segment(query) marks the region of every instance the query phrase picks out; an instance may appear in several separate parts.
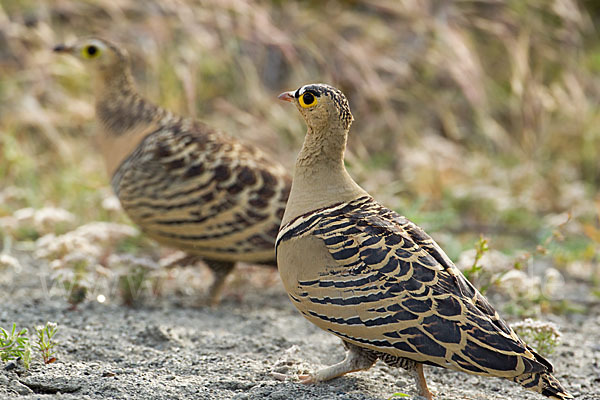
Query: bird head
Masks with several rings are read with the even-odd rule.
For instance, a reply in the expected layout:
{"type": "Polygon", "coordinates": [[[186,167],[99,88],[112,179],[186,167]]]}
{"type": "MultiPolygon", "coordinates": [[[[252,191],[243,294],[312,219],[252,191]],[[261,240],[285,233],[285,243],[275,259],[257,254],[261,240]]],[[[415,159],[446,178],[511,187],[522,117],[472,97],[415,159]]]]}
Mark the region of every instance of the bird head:
{"type": "Polygon", "coordinates": [[[278,97],[281,100],[294,103],[310,128],[315,131],[340,127],[346,132],[348,130],[353,120],[348,101],[343,93],[339,90],[327,84],[309,84],[301,87],[295,91],[281,93],[278,97]]]}
{"type": "Polygon", "coordinates": [[[96,37],[80,39],[70,45],[60,44],[55,46],[53,51],[57,53],[69,54],[77,58],[86,64],[92,66],[99,71],[104,71],[116,68],[123,68],[127,65],[128,59],[127,53],[122,49],[106,40],[96,37]]]}

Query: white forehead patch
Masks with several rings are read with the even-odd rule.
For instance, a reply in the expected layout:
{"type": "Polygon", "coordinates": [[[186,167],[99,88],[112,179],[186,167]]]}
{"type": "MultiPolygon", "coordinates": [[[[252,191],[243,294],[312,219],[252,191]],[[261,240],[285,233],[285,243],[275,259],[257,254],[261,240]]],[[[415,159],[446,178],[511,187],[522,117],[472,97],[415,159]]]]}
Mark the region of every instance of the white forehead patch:
{"type": "Polygon", "coordinates": [[[92,45],[102,50],[106,49],[106,45],[101,41],[97,39],[91,39],[87,41],[86,45],[92,45]]]}
{"type": "MultiPolygon", "coordinates": [[[[301,96],[307,91],[311,88],[315,89],[318,87],[323,87],[327,88],[329,86],[328,85],[317,83],[312,83],[314,84],[309,84],[305,85],[298,89],[296,93],[295,92],[296,97],[300,97],[301,96]]],[[[318,89],[316,94],[315,92],[315,96],[320,97],[321,93],[318,89]]]]}

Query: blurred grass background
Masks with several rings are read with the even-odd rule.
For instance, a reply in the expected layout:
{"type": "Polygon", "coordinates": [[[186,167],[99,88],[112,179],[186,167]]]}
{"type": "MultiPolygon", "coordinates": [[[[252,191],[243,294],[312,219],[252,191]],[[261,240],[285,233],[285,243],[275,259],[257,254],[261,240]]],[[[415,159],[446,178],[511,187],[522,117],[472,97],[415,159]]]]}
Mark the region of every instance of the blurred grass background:
{"type": "MultiPolygon", "coordinates": [[[[0,219],[28,207],[54,206],[74,213],[75,225],[97,220],[124,222],[126,217],[111,207],[109,180],[93,143],[95,125],[90,76],[79,62],[51,53],[52,46],[81,36],[100,35],[121,43],[131,53],[137,86],[148,99],[179,113],[194,117],[265,149],[291,170],[306,129],[296,110],[278,102],[275,95],[311,82],[326,82],[341,88],[348,96],[355,119],[350,135],[347,163],[352,176],[378,199],[423,226],[455,260],[483,234],[489,238],[491,247],[517,258],[537,253],[553,266],[587,283],[596,294],[600,283],[598,222],[600,173],[600,39],[600,6],[592,0],[459,0],[451,1],[381,0],[313,1],[249,0],[55,0],[0,0],[0,219]]],[[[18,240],[35,239],[42,234],[35,229],[9,230],[0,226],[0,235],[18,240]]]]}

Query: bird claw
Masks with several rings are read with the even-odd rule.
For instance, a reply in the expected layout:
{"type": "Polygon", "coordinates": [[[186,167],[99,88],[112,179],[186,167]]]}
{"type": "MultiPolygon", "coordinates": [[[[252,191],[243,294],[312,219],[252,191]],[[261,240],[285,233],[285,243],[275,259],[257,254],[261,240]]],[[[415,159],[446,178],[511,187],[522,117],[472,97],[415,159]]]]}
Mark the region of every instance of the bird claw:
{"type": "Polygon", "coordinates": [[[219,307],[220,303],[220,298],[218,295],[216,298],[207,294],[203,294],[202,296],[201,294],[193,305],[194,308],[201,309],[216,309],[219,307]]]}
{"type": "Polygon", "coordinates": [[[422,394],[420,393],[413,398],[416,400],[433,400],[434,398],[433,394],[432,393],[426,394],[422,394]]]}
{"type": "Polygon", "coordinates": [[[309,384],[316,383],[316,381],[312,375],[308,374],[301,374],[303,375],[298,375],[298,378],[302,384],[309,384]]]}
{"type": "Polygon", "coordinates": [[[273,371],[272,373],[271,371],[271,375],[275,380],[282,381],[287,381],[290,377],[289,375],[282,373],[273,371]]]}

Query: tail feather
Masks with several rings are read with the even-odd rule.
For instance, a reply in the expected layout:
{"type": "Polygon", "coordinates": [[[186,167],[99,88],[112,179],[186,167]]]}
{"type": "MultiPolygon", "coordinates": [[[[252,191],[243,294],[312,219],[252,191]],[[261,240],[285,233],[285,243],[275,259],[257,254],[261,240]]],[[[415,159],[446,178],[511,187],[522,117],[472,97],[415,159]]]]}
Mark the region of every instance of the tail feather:
{"type": "Polygon", "coordinates": [[[530,346],[526,345],[527,350],[529,350],[534,356],[536,361],[543,365],[547,370],[547,372],[551,373],[555,371],[551,363],[530,347],[530,346]]]}
{"type": "Polygon", "coordinates": [[[567,392],[553,375],[547,372],[540,373],[527,373],[514,378],[513,380],[525,388],[542,394],[543,395],[552,399],[562,400],[573,399],[573,396],[567,392]]]}

